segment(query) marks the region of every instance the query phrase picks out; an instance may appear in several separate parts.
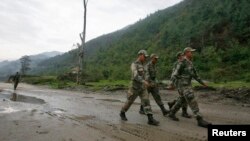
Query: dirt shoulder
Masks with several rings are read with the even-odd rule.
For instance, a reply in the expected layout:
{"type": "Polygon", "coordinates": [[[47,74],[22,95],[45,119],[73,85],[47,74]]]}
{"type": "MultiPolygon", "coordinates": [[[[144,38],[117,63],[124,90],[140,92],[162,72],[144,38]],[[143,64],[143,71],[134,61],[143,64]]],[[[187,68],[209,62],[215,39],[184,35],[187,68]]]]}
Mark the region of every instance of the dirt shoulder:
{"type": "MultiPolygon", "coordinates": [[[[207,129],[198,127],[195,118],[188,119],[181,117],[181,112],[176,113],[180,120],[178,123],[163,116],[159,108],[150,95],[150,98],[153,112],[156,119],[160,121],[160,126],[151,126],[147,124],[147,117],[138,113],[140,105],[139,97],[130,108],[127,114],[128,122],[120,121],[119,113],[121,108],[126,100],[126,90],[112,91],[99,91],[93,92],[86,90],[77,90],[79,91],[50,89],[42,86],[34,86],[21,83],[16,91],[12,91],[12,84],[0,83],[0,111],[0,140],[9,141],[18,141],[22,140],[29,141],[42,141],[46,140],[61,141],[113,141],[129,141],[133,140],[166,141],[180,140],[185,141],[203,141],[207,140],[207,129]],[[18,96],[16,101],[11,100],[14,93],[18,96]]],[[[219,95],[212,91],[195,91],[201,112],[204,116],[204,118],[210,121],[214,124],[250,124],[250,112],[249,107],[245,106],[233,98],[226,98],[222,95],[219,95]]],[[[160,90],[164,105],[167,105],[167,102],[175,99],[178,95],[177,91],[160,90]]],[[[192,113],[189,108],[188,113],[192,113]]]]}

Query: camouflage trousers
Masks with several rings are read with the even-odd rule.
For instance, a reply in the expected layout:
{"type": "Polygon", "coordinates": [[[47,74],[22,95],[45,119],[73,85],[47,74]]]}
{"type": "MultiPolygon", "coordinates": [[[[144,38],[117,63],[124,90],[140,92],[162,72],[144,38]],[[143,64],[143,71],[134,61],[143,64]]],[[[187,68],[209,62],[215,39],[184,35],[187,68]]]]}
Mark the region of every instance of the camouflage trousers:
{"type": "Polygon", "coordinates": [[[154,99],[158,106],[164,105],[161,99],[161,96],[160,96],[158,87],[150,87],[147,89],[149,94],[150,93],[151,93],[154,99]]]}
{"type": "Polygon", "coordinates": [[[144,89],[136,90],[131,87],[131,89],[130,87],[127,95],[127,100],[121,110],[123,112],[127,112],[130,107],[138,96],[141,98],[141,104],[144,108],[145,115],[146,114],[152,114],[152,112],[149,99],[149,95],[147,91],[147,89],[144,89]]]}
{"type": "Polygon", "coordinates": [[[176,113],[186,102],[186,105],[188,105],[194,114],[196,118],[198,116],[202,117],[201,113],[200,115],[198,104],[195,98],[194,93],[191,86],[183,86],[178,88],[179,94],[180,95],[177,100],[174,106],[171,108],[170,113],[171,114],[176,114],[176,113]]]}
{"type": "MultiPolygon", "coordinates": [[[[182,107],[182,111],[187,111],[188,105],[187,101],[185,100],[184,100],[181,107],[182,107]]],[[[181,95],[181,91],[178,90],[179,95],[181,95]]],[[[176,102],[178,100],[177,98],[176,102]]]]}

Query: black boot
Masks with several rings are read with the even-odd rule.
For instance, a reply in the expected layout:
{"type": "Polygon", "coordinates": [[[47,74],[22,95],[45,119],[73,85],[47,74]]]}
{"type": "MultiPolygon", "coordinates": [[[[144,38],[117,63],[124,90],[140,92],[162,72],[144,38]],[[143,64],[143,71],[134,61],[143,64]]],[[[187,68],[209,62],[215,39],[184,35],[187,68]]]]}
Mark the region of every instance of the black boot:
{"type": "Polygon", "coordinates": [[[166,116],[169,112],[169,111],[165,109],[164,105],[160,105],[161,110],[164,116],[166,116]]]}
{"type": "Polygon", "coordinates": [[[171,102],[168,102],[169,109],[171,109],[174,105],[176,102],[176,100],[175,100],[171,102]]]}
{"type": "Polygon", "coordinates": [[[141,114],[145,114],[143,106],[141,104],[139,112],[141,114]]]}
{"type": "Polygon", "coordinates": [[[175,115],[175,113],[174,115],[171,111],[170,114],[168,116],[169,118],[175,121],[179,121],[179,120],[175,115]]]}
{"type": "Polygon", "coordinates": [[[123,121],[127,121],[127,119],[125,113],[126,112],[121,111],[120,114],[120,116],[123,121]]]}
{"type": "Polygon", "coordinates": [[[182,117],[188,118],[192,118],[191,117],[187,112],[187,108],[186,107],[182,107],[182,117]]]}
{"type": "Polygon", "coordinates": [[[148,114],[147,117],[148,115],[148,123],[149,125],[153,125],[158,126],[159,125],[159,121],[158,121],[154,119],[152,114],[148,114]]]}
{"type": "Polygon", "coordinates": [[[197,116],[196,118],[197,120],[198,126],[206,128],[209,126],[207,125],[211,125],[211,123],[204,120],[201,116],[197,116]]]}

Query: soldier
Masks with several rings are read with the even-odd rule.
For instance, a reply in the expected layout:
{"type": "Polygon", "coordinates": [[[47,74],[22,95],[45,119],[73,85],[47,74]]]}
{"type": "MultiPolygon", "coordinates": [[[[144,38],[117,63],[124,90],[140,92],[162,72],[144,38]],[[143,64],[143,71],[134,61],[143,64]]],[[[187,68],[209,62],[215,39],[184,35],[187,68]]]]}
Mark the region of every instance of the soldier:
{"type": "Polygon", "coordinates": [[[178,63],[175,70],[173,74],[173,76],[175,79],[179,79],[178,86],[177,85],[178,89],[180,95],[174,106],[170,109],[169,118],[176,121],[180,121],[179,120],[175,115],[176,113],[180,108],[183,104],[185,100],[186,101],[193,112],[197,120],[198,126],[205,127],[212,123],[210,123],[204,120],[201,114],[200,115],[198,104],[196,100],[195,101],[194,91],[193,93],[191,82],[192,78],[193,78],[201,84],[206,87],[208,86],[201,80],[197,74],[192,62],[192,52],[196,51],[190,47],[188,47],[184,49],[184,57],[182,61],[178,63]]]}
{"type": "MultiPolygon", "coordinates": [[[[183,60],[183,54],[182,52],[178,52],[176,56],[177,58],[177,60],[174,64],[173,70],[171,76],[171,82],[169,90],[170,89],[175,89],[173,88],[178,87],[178,79],[176,79],[173,75],[176,68],[177,64],[183,60]]],[[[182,107],[182,116],[186,118],[191,118],[191,117],[187,112],[187,108],[188,106],[186,101],[184,101],[182,107]]],[[[168,102],[169,108],[170,110],[174,104],[175,104],[177,100],[173,100],[172,102],[168,102]]],[[[177,92],[181,95],[179,91],[177,92]]]]}
{"type": "MultiPolygon", "coordinates": [[[[157,72],[156,68],[156,64],[158,60],[159,57],[155,54],[151,54],[150,59],[151,57],[151,59],[147,65],[147,69],[149,74],[148,83],[149,81],[149,87],[147,89],[149,94],[150,93],[151,93],[158,106],[159,106],[164,116],[166,116],[167,115],[169,111],[165,109],[164,105],[161,99],[159,92],[158,83],[157,85],[158,81],[156,77],[156,72],[157,72]]],[[[141,105],[139,113],[144,114],[143,106],[141,105]]]]}
{"type": "Polygon", "coordinates": [[[148,124],[157,126],[160,123],[154,119],[153,116],[150,104],[149,97],[147,90],[147,88],[149,85],[147,78],[148,76],[146,68],[145,70],[145,65],[146,57],[148,56],[146,51],[144,50],[140,50],[138,53],[138,57],[136,61],[131,64],[132,77],[131,81],[131,85],[128,92],[127,100],[121,110],[120,115],[121,119],[125,121],[127,121],[126,115],[125,114],[138,96],[140,96],[142,104],[143,105],[145,114],[147,114],[148,118],[148,124]]]}
{"type": "Polygon", "coordinates": [[[16,72],[16,74],[13,79],[14,83],[14,89],[15,91],[17,87],[20,80],[20,76],[18,72],[16,72]]]}

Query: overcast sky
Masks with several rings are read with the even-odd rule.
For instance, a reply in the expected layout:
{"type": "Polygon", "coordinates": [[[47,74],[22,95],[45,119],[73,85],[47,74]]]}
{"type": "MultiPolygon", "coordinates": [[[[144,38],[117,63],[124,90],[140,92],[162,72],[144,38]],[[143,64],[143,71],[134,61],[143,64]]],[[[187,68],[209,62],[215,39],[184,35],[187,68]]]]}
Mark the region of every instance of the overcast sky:
{"type": "MultiPolygon", "coordinates": [[[[24,55],[29,55],[36,54],[48,51],[58,51],[65,52],[74,48],[73,43],[80,42],[79,34],[83,29],[83,5],[82,0],[0,0],[0,61],[8,59],[9,60],[17,59],[24,55]]],[[[87,8],[88,8],[87,15],[87,33],[86,37],[87,41],[104,34],[115,31],[146,17],[148,15],[160,9],[166,8],[180,2],[182,0],[89,0],[87,8]]]]}

